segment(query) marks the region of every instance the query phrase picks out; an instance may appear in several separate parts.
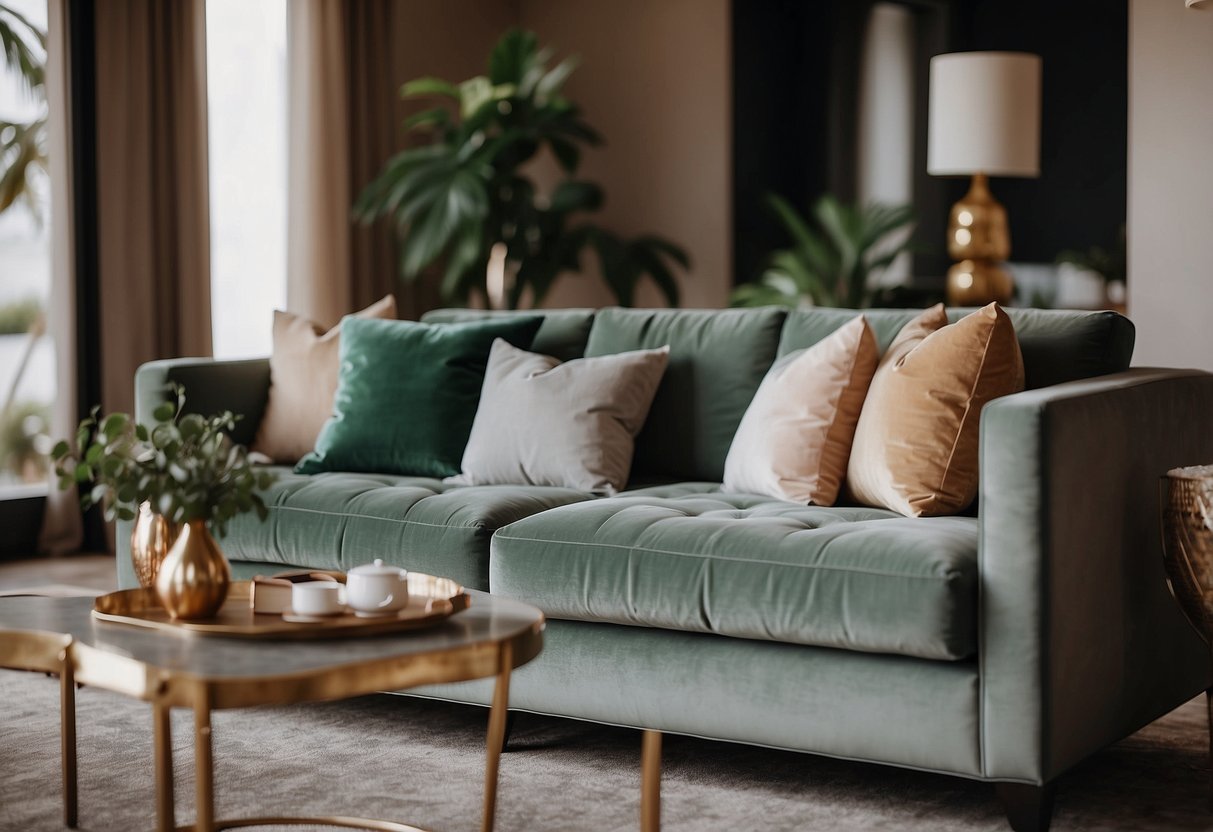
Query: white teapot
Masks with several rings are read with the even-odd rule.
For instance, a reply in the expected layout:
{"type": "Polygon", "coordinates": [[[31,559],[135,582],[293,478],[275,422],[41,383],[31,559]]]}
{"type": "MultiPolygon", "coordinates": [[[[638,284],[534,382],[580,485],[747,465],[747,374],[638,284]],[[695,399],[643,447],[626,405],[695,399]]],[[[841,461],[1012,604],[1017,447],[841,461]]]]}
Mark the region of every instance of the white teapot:
{"type": "Polygon", "coordinates": [[[386,564],[380,559],[375,559],[373,563],[358,566],[348,570],[346,586],[346,602],[348,607],[362,616],[388,614],[403,609],[408,604],[408,573],[404,569],[386,564]]]}

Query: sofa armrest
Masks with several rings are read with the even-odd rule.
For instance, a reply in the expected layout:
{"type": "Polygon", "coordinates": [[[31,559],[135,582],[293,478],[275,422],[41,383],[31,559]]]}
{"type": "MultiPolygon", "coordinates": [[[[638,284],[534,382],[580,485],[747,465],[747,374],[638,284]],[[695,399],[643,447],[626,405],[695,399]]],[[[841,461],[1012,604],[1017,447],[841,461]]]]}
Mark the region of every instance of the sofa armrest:
{"type": "Polygon", "coordinates": [[[252,442],[264,411],[270,382],[269,361],[265,358],[227,361],[201,358],[182,358],[154,361],[143,365],[137,370],[135,379],[136,421],[150,422],[154,408],[169,398],[169,384],[173,382],[183,385],[186,394],[185,411],[209,416],[227,410],[242,416],[232,434],[233,440],[246,445],[252,442]]]}
{"type": "Polygon", "coordinates": [[[1213,410],[1213,376],[1199,371],[1142,369],[1034,390],[996,400],[983,410],[981,425],[981,507],[979,638],[982,765],[987,777],[1040,784],[1050,780],[1092,752],[1123,737],[1210,686],[1209,649],[1168,592],[1163,565],[1159,501],[1159,478],[1175,466],[1213,462],[1213,435],[1206,423],[1213,410]]]}

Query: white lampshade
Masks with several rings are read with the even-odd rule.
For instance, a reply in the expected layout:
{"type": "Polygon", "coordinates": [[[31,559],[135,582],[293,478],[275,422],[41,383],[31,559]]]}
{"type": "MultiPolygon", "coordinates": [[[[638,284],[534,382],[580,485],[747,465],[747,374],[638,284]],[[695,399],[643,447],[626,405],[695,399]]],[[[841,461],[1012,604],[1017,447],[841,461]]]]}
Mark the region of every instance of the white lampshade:
{"type": "Polygon", "coordinates": [[[1033,54],[1005,52],[970,52],[940,55],[931,59],[930,70],[928,173],[934,175],[964,175],[983,173],[992,176],[1035,177],[1039,175],[1039,144],[1041,88],[1041,58],[1033,54]]]}

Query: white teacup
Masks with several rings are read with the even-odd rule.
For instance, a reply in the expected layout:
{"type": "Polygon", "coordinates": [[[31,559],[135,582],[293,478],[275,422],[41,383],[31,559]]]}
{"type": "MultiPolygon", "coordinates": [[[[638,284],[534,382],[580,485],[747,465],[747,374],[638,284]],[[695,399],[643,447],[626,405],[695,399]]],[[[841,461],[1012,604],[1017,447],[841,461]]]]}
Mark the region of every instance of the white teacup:
{"type": "Polygon", "coordinates": [[[340,614],[344,610],[343,587],[339,583],[332,581],[307,581],[293,584],[291,595],[291,612],[297,616],[320,617],[340,614]]]}
{"type": "Polygon", "coordinates": [[[408,580],[406,570],[385,564],[379,558],[372,563],[351,568],[347,576],[347,603],[358,615],[375,615],[392,613],[405,608],[408,603],[408,580]]]}

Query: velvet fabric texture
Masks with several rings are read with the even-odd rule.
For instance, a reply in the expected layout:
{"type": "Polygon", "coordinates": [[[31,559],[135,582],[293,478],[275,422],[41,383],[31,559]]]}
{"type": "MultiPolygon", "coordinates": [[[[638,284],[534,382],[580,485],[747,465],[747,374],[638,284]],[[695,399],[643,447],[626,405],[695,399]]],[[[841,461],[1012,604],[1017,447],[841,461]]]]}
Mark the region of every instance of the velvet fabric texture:
{"type": "MultiPolygon", "coordinates": [[[[981,777],[980,713],[977,705],[980,682],[977,662],[942,662],[661,629],[548,619],[542,654],[510,676],[511,708],[628,726],[657,727],[668,732],[834,755],[849,759],[890,763],[922,770],[981,777]]],[[[487,704],[492,701],[492,679],[410,690],[447,699],[487,704]]],[[[749,829],[770,828],[764,806],[758,805],[744,826],[749,829]]],[[[824,823],[820,828],[835,830],[836,824],[824,823]]],[[[876,777],[882,773],[876,770],[861,774],[876,777]]],[[[801,824],[782,828],[808,828],[801,824]]]]}
{"type": "Polygon", "coordinates": [[[370,472],[435,477],[457,475],[477,408],[491,345],[499,337],[520,348],[528,348],[542,320],[536,316],[453,324],[433,325],[413,322],[370,320],[348,317],[342,321],[341,365],[333,415],[321,430],[315,449],[296,466],[299,473],[312,474],[324,471],[370,472]]]}
{"type": "MultiPolygon", "coordinates": [[[[273,346],[270,361],[270,385],[266,407],[251,450],[265,455],[275,462],[293,464],[314,448],[317,437],[332,412],[339,371],[340,324],[326,331],[317,323],[286,311],[275,310],[273,325],[273,346]]],[[[395,319],[396,307],[394,297],[389,295],[357,313],[355,317],[375,319],[395,319]]]]}
{"type": "Polygon", "coordinates": [[[767,306],[759,309],[683,310],[602,309],[596,314],[585,355],[596,356],[670,345],[670,361],[645,424],[637,439],[633,477],[722,481],[727,451],[748,405],[773,361],[786,310],[767,306]]]}
{"type": "Polygon", "coordinates": [[[943,305],[932,307],[905,325],[881,360],[861,413],[847,473],[847,487],[855,502],[888,508],[908,516],[928,516],[959,513],[977,497],[980,411],[989,400],[1024,390],[1023,361],[1013,325],[997,304],[991,304],[950,325],[943,305]]]}
{"type": "Polygon", "coordinates": [[[610,496],[625,487],[632,462],[635,437],[643,424],[668,361],[669,347],[561,362],[555,358],[521,350],[498,338],[493,345],[476,416],[462,462],[462,473],[448,481],[464,485],[532,485],[565,487],[610,496]]]}
{"type": "Polygon", "coordinates": [[[377,559],[408,569],[449,577],[468,587],[487,590],[490,539],[497,528],[543,510],[592,498],[589,493],[569,489],[527,486],[455,487],[433,478],[373,474],[329,473],[312,476],[293,474],[289,468],[274,468],[279,477],[263,495],[270,512],[264,523],[253,512],[234,518],[222,543],[225,555],[234,562],[245,561],[279,564],[275,570],[292,567],[344,570],[377,559]]]}
{"type": "MultiPolygon", "coordinates": [[[[1094,311],[1013,308],[1004,310],[1014,327],[1022,354],[1025,372],[1025,389],[1034,389],[1086,378],[1121,372],[1129,368],[1135,340],[1134,326],[1126,317],[1110,311],[1094,311]]],[[[847,310],[815,307],[791,310],[781,332],[778,353],[780,357],[815,344],[861,313],[868,320],[882,352],[886,351],[901,329],[921,312],[916,310],[888,309],[847,310]]],[[[953,324],[975,310],[954,308],[948,310],[948,321],[953,324]]]]}
{"type": "Polygon", "coordinates": [[[543,321],[531,345],[531,351],[556,358],[561,361],[567,361],[584,356],[595,314],[594,309],[516,310],[489,310],[458,308],[432,310],[422,316],[421,321],[425,323],[459,323],[482,320],[540,316],[543,321]]]}
{"type": "Polygon", "coordinates": [[[664,498],[626,493],[615,497],[568,505],[525,518],[500,529],[494,537],[490,565],[490,590],[531,603],[553,618],[595,621],[947,660],[963,659],[975,652],[978,520],[971,517],[908,519],[886,510],[854,507],[812,507],[745,494],[714,493],[664,498]]]}
{"type": "Polygon", "coordinates": [[[858,316],[809,349],[784,357],[769,371],[744,416],[726,458],[723,490],[760,494],[794,502],[826,506],[834,505],[845,475],[855,430],[879,357],[877,343],[864,316],[858,316]]]}

